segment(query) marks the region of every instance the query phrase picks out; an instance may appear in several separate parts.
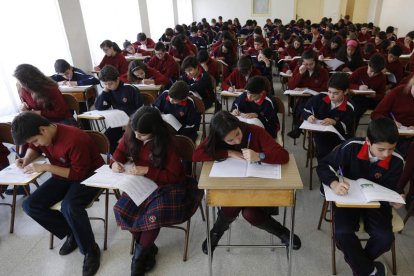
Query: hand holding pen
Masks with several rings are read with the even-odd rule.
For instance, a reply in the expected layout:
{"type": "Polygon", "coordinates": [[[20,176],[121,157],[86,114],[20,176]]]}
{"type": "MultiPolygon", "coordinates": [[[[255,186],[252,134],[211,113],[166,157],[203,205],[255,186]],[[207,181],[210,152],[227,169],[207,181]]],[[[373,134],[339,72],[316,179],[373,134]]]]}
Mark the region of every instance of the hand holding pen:
{"type": "Polygon", "coordinates": [[[368,90],[369,86],[368,88],[368,85],[365,84],[363,80],[361,80],[362,85],[359,86],[359,89],[362,90],[368,90]]]}
{"type": "Polygon", "coordinates": [[[233,115],[238,116],[241,114],[239,110],[238,104],[233,104],[236,106],[236,110],[235,108],[232,112],[233,115]]]}
{"type": "Polygon", "coordinates": [[[307,119],[308,122],[312,123],[316,123],[317,117],[316,119],[315,113],[313,107],[311,107],[311,112],[312,116],[311,114],[307,119]]]}
{"type": "Polygon", "coordinates": [[[113,161],[111,168],[113,172],[120,173],[121,173],[125,172],[125,168],[123,164],[117,161],[113,158],[112,154],[108,153],[109,160],[110,159],[114,160],[113,161]]]}
{"type": "Polygon", "coordinates": [[[350,187],[349,183],[345,182],[344,181],[343,173],[342,168],[343,167],[339,166],[339,181],[335,181],[330,184],[331,188],[336,194],[341,195],[346,195],[348,192],[350,187]]]}
{"type": "Polygon", "coordinates": [[[244,149],[242,149],[243,158],[248,161],[253,162],[260,162],[260,160],[259,153],[256,152],[250,149],[251,134],[250,132],[248,136],[247,147],[244,149]]]}

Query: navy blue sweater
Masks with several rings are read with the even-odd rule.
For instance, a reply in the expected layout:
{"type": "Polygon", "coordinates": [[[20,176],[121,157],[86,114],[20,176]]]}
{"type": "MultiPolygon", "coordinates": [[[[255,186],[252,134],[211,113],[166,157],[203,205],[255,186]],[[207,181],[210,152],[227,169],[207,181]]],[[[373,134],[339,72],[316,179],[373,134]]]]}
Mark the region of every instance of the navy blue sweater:
{"type": "Polygon", "coordinates": [[[54,74],[54,75],[50,77],[55,81],[57,82],[66,81],[76,81],[78,86],[92,85],[96,85],[101,83],[98,79],[91,75],[86,74],[85,72],[80,69],[74,67],[73,70],[73,75],[72,79],[69,80],[62,76],[58,74],[54,74]]]}

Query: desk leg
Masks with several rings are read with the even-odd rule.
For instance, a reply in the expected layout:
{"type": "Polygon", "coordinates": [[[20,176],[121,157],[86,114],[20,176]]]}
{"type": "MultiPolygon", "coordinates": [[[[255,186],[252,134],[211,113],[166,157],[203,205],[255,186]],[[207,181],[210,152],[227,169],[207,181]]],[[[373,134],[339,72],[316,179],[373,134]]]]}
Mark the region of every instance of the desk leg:
{"type": "Polygon", "coordinates": [[[312,190],[312,186],[313,170],[313,158],[314,154],[313,137],[313,131],[309,131],[309,144],[308,146],[310,162],[309,167],[310,173],[309,186],[309,190],[312,190]]]}
{"type": "Polygon", "coordinates": [[[207,241],[208,257],[209,276],[212,276],[212,257],[211,246],[210,233],[209,235],[210,230],[209,211],[209,207],[207,202],[208,198],[207,200],[208,193],[207,195],[207,190],[205,190],[205,201],[206,219],[206,237],[207,241]]]}
{"type": "Polygon", "coordinates": [[[291,220],[290,239],[290,243],[288,254],[288,276],[291,276],[292,274],[292,254],[293,248],[292,250],[293,245],[294,229],[295,215],[296,197],[296,190],[294,190],[293,193],[293,203],[291,211],[291,220]]]}

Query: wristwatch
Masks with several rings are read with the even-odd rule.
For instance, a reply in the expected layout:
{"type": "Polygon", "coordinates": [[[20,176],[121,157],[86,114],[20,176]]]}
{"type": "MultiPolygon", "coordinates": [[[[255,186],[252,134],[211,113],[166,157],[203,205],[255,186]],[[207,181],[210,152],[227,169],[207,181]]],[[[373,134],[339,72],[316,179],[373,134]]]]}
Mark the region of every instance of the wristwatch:
{"type": "Polygon", "coordinates": [[[261,152],[260,151],[259,156],[260,161],[263,161],[265,158],[265,153],[261,152]]]}

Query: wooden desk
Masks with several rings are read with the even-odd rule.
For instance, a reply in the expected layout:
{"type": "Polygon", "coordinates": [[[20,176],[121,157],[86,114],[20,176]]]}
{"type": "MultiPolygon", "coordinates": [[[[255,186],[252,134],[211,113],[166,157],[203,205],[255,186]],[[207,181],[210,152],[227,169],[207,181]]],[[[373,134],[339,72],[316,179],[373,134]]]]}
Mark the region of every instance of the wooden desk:
{"type": "MultiPolygon", "coordinates": [[[[282,166],[281,170],[282,174],[282,179],[247,178],[236,178],[208,177],[214,162],[204,162],[201,172],[198,187],[205,190],[206,214],[206,223],[209,266],[209,275],[212,275],[212,254],[210,244],[210,237],[209,206],[252,206],[256,207],[283,206],[291,207],[290,245],[293,245],[294,225],[295,215],[296,189],[303,189],[303,185],[294,156],[290,153],[290,161],[282,166]]],[[[222,245],[216,247],[254,247],[287,248],[283,245],[222,245]]],[[[288,275],[292,275],[292,250],[288,250],[288,275]]]]}
{"type": "Polygon", "coordinates": [[[361,91],[357,91],[353,89],[349,89],[349,93],[353,95],[374,95],[377,93],[373,90],[361,91]]]}
{"type": "Polygon", "coordinates": [[[143,55],[139,56],[131,55],[129,56],[125,56],[125,58],[128,62],[132,61],[137,60],[143,61],[148,58],[151,58],[151,56],[141,56],[143,55]]]}
{"type": "Polygon", "coordinates": [[[159,93],[161,90],[163,86],[161,85],[150,85],[132,84],[140,90],[140,92],[144,92],[153,95],[155,99],[158,97],[159,93]]]}
{"type": "Polygon", "coordinates": [[[406,55],[401,55],[399,58],[400,62],[403,64],[404,68],[405,68],[409,61],[412,54],[413,53],[406,55]]]}
{"type": "Polygon", "coordinates": [[[76,100],[80,103],[84,102],[86,105],[86,109],[89,110],[89,106],[87,103],[88,100],[93,98],[97,96],[97,91],[95,86],[90,85],[88,86],[78,86],[70,87],[66,86],[64,87],[60,86],[59,89],[63,94],[70,94],[75,97],[76,100]]]}
{"type": "Polygon", "coordinates": [[[242,95],[243,92],[235,92],[224,91],[220,92],[220,97],[222,101],[222,105],[224,100],[225,107],[226,105],[226,110],[229,111],[228,102],[229,98],[233,98],[233,99],[238,97],[238,96],[242,95]]]}

